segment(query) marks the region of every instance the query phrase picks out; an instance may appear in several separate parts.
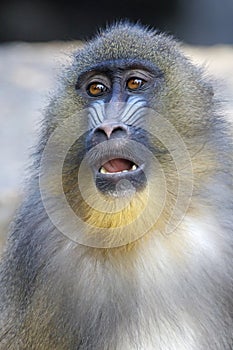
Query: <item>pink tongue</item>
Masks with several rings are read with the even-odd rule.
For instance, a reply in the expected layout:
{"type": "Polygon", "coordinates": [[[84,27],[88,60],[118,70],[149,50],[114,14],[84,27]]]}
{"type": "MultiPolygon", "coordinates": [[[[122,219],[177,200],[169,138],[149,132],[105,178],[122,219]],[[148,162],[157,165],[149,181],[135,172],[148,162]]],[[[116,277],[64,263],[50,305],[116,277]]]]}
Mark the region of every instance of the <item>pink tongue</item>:
{"type": "Polygon", "coordinates": [[[116,158],[118,159],[113,159],[109,161],[104,164],[103,165],[107,172],[111,173],[118,172],[125,170],[130,170],[133,164],[133,163],[126,159],[121,159],[116,158]]]}

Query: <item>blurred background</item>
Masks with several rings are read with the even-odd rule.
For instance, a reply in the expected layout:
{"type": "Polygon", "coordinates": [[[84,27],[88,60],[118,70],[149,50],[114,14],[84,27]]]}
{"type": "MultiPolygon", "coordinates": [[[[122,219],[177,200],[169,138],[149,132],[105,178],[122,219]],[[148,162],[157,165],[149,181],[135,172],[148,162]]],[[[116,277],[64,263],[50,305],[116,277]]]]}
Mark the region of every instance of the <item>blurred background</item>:
{"type": "Polygon", "coordinates": [[[66,51],[70,49],[70,40],[76,40],[71,46],[75,48],[80,45],[80,40],[86,40],[96,33],[99,26],[104,26],[120,19],[127,19],[154,27],[173,35],[184,43],[183,50],[195,63],[205,65],[208,74],[215,80],[215,93],[223,102],[222,108],[228,119],[233,120],[233,0],[126,0],[122,1],[96,0],[73,1],[13,0],[1,0],[0,7],[0,134],[0,157],[1,161],[0,182],[0,249],[5,239],[9,225],[13,214],[23,196],[23,187],[24,179],[28,173],[29,155],[38,137],[38,126],[43,116],[43,112],[48,100],[48,94],[57,84],[56,76],[63,61],[67,58],[66,51]]]}
{"type": "Polygon", "coordinates": [[[120,1],[98,0],[71,1],[25,0],[2,0],[0,7],[0,41],[13,41],[17,40],[30,41],[38,41],[59,40],[82,39],[88,37],[95,31],[97,26],[104,26],[107,22],[111,22],[117,19],[127,18],[133,21],[140,21],[145,24],[151,25],[174,34],[180,39],[191,44],[198,44],[207,45],[219,43],[233,43],[233,0],[130,0],[120,1]]]}

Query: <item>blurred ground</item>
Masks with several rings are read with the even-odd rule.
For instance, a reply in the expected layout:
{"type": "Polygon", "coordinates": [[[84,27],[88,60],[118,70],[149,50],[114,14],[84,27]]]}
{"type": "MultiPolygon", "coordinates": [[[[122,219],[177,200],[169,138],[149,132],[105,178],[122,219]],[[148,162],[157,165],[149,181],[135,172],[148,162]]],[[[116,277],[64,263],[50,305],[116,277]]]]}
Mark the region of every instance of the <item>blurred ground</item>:
{"type": "MultiPolygon", "coordinates": [[[[0,249],[3,245],[8,229],[9,223],[22,195],[22,186],[25,175],[25,168],[28,163],[29,148],[36,142],[38,125],[43,113],[43,109],[46,105],[48,92],[56,86],[56,76],[63,60],[67,59],[66,50],[70,51],[71,44],[59,43],[39,44],[15,43],[0,45],[0,74],[1,78],[0,89],[0,157],[1,161],[0,182],[0,249]]],[[[212,47],[184,47],[184,50],[193,61],[199,64],[205,64],[207,71],[216,81],[216,92],[224,102],[224,109],[228,118],[233,120],[233,47],[227,46],[214,46],[212,47]]]]}

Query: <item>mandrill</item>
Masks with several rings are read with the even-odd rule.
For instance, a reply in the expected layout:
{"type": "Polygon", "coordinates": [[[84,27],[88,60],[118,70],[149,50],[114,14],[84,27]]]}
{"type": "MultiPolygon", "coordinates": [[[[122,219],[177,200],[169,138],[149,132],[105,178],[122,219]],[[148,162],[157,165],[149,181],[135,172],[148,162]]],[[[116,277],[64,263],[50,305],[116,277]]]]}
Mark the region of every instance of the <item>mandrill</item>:
{"type": "Polygon", "coordinates": [[[229,127],[217,111],[211,84],[205,79],[203,71],[195,66],[183,55],[177,42],[171,37],[137,25],[121,22],[106,29],[74,53],[72,61],[65,66],[59,77],[60,83],[56,95],[52,98],[46,111],[39,142],[33,155],[34,163],[23,202],[16,217],[1,264],[0,305],[0,349],[7,350],[205,350],[233,350],[233,226],[232,149],[229,127]]]}

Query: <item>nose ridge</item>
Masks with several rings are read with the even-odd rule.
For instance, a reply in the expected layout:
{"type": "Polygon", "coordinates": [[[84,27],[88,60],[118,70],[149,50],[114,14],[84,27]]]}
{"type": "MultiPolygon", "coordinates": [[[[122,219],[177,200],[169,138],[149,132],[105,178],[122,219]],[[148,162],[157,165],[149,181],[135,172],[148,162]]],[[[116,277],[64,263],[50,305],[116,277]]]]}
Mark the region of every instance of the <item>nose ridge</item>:
{"type": "Polygon", "coordinates": [[[123,135],[127,135],[128,133],[128,129],[126,125],[122,123],[109,121],[105,121],[107,122],[104,122],[97,127],[94,132],[96,134],[99,132],[103,132],[107,137],[107,139],[110,139],[112,135],[113,137],[114,132],[118,131],[121,133],[121,137],[123,133],[123,135]]]}

